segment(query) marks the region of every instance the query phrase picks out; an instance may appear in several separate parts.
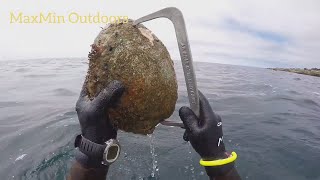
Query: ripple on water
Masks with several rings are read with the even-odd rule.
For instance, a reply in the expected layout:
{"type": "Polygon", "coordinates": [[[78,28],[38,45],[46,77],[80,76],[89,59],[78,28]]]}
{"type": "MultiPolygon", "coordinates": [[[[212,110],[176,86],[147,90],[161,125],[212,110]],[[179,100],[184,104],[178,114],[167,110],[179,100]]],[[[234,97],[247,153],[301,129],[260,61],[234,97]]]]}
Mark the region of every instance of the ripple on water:
{"type": "Polygon", "coordinates": [[[276,117],[271,118],[273,119],[263,120],[262,123],[272,125],[281,125],[284,123],[282,121],[286,120],[284,118],[276,117]]]}
{"type": "Polygon", "coordinates": [[[73,96],[78,94],[70,90],[63,88],[58,88],[53,90],[55,96],[73,96]]]}
{"type": "Polygon", "coordinates": [[[318,103],[313,100],[309,99],[302,99],[302,102],[308,105],[310,105],[320,107],[318,103]]]}
{"type": "Polygon", "coordinates": [[[302,94],[294,90],[288,90],[288,93],[296,95],[300,95],[302,94]]]}
{"type": "Polygon", "coordinates": [[[296,99],[292,96],[290,96],[282,94],[276,94],[266,99],[266,101],[281,101],[281,100],[294,102],[298,100],[296,99]]]}
{"type": "Polygon", "coordinates": [[[37,74],[28,74],[30,75],[26,75],[23,77],[34,78],[45,78],[52,77],[56,77],[56,74],[39,74],[41,75],[37,74]]]}
{"type": "Polygon", "coordinates": [[[38,165],[27,170],[24,177],[27,179],[56,179],[64,179],[66,175],[68,172],[70,164],[65,162],[73,158],[74,148],[71,147],[73,146],[64,146],[59,150],[55,152],[54,151],[50,157],[48,157],[44,158],[38,165]]]}
{"type": "Polygon", "coordinates": [[[318,96],[320,96],[320,93],[316,92],[311,92],[314,94],[318,96]]]}
{"type": "Polygon", "coordinates": [[[14,71],[16,72],[29,72],[31,70],[28,68],[19,68],[14,71]]]}
{"type": "Polygon", "coordinates": [[[316,136],[313,132],[308,130],[304,128],[294,128],[292,129],[288,129],[291,130],[293,132],[298,134],[302,137],[316,137],[316,136]]]}
{"type": "Polygon", "coordinates": [[[21,102],[9,101],[0,101],[0,108],[13,107],[21,106],[25,104],[21,102]]]}
{"type": "Polygon", "coordinates": [[[72,116],[72,117],[77,115],[76,111],[69,111],[67,112],[66,112],[62,115],[65,116],[72,116]]]}

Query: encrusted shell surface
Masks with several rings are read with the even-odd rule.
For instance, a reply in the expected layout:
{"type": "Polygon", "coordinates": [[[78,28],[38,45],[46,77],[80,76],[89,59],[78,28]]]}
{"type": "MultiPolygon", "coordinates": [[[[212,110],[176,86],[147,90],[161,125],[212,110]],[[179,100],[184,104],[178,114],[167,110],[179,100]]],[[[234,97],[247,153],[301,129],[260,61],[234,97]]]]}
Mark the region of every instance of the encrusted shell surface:
{"type": "Polygon", "coordinates": [[[114,109],[109,110],[109,115],[113,125],[124,131],[142,134],[148,134],[152,133],[156,125],[161,121],[171,116],[175,108],[177,97],[177,86],[176,77],[172,61],[166,48],[160,40],[149,30],[142,25],[133,26],[131,19],[128,23],[111,24],[103,28],[93,43],[91,52],[89,55],[89,68],[86,80],[86,85],[90,98],[94,97],[109,83],[113,80],[118,80],[124,83],[126,90],[120,101],[119,105],[114,109]]]}

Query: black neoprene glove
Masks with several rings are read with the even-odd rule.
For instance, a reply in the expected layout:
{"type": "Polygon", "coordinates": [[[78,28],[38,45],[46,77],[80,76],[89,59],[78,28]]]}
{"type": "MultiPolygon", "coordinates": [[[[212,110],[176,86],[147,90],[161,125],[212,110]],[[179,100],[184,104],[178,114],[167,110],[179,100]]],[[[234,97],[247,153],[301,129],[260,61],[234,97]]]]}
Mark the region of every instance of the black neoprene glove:
{"type": "MultiPolygon", "coordinates": [[[[189,140],[192,146],[195,150],[201,157],[204,160],[210,160],[223,159],[229,156],[226,153],[225,146],[223,142],[223,137],[221,117],[213,112],[210,105],[208,101],[203,94],[199,90],[200,110],[200,115],[198,118],[191,109],[187,107],[182,107],[179,111],[179,115],[184,124],[186,132],[183,138],[189,140]]],[[[217,167],[206,167],[207,174],[214,177],[216,176],[220,176],[232,169],[234,164],[231,163],[226,165],[217,167]]]]}
{"type": "MultiPolygon", "coordinates": [[[[79,121],[81,128],[82,135],[86,138],[96,143],[102,144],[110,139],[116,139],[117,135],[117,129],[112,126],[109,120],[109,117],[107,112],[109,108],[114,107],[117,103],[122,95],[125,89],[122,83],[118,81],[113,81],[104,89],[92,100],[89,99],[87,89],[84,84],[81,91],[80,96],[76,104],[76,109],[79,121]]],[[[95,167],[101,165],[101,161],[96,161],[87,157],[87,156],[80,152],[76,155],[76,159],[83,165],[89,167],[95,167]]]]}

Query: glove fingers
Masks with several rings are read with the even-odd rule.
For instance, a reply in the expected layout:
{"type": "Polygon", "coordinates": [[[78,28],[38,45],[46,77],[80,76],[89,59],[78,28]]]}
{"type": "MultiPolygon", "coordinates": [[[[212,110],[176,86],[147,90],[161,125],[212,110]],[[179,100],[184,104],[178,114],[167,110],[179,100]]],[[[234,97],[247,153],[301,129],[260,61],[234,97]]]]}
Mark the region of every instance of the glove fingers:
{"type": "Polygon", "coordinates": [[[82,98],[86,97],[88,94],[87,87],[86,89],[87,77],[84,82],[81,90],[79,99],[82,98]]]}
{"type": "Polygon", "coordinates": [[[119,81],[115,81],[117,80],[113,81],[104,89],[100,92],[98,96],[94,99],[93,104],[97,109],[105,109],[111,106],[114,106],[120,98],[122,95],[125,89],[123,84],[119,81]]]}
{"type": "Polygon", "coordinates": [[[199,128],[198,124],[198,120],[196,116],[193,111],[189,108],[184,106],[185,107],[181,107],[179,111],[179,115],[187,131],[192,132],[197,131],[199,128]]]}
{"type": "Polygon", "coordinates": [[[84,83],[83,83],[81,91],[78,99],[76,103],[76,109],[77,113],[81,108],[82,110],[82,107],[86,105],[89,99],[87,95],[88,95],[88,92],[86,87],[86,83],[87,79],[86,78],[84,83]]]}
{"type": "Polygon", "coordinates": [[[215,114],[214,113],[212,110],[211,106],[207,99],[203,94],[201,91],[197,91],[199,92],[200,109],[200,119],[202,120],[201,125],[203,125],[209,123],[210,123],[211,120],[212,122],[212,116],[213,118],[215,114]]]}

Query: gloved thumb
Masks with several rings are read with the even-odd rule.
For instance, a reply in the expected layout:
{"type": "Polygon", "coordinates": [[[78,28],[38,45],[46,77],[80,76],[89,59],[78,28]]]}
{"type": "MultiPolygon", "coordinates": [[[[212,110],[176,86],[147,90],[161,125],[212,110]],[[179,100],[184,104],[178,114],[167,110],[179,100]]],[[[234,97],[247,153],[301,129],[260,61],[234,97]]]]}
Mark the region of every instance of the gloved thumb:
{"type": "Polygon", "coordinates": [[[183,106],[185,107],[181,107],[179,111],[179,115],[187,131],[192,132],[197,131],[199,128],[198,119],[196,115],[194,113],[190,108],[183,106]]]}

